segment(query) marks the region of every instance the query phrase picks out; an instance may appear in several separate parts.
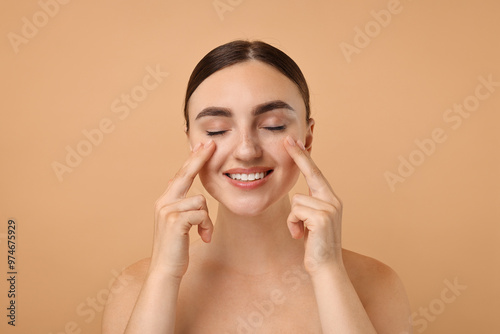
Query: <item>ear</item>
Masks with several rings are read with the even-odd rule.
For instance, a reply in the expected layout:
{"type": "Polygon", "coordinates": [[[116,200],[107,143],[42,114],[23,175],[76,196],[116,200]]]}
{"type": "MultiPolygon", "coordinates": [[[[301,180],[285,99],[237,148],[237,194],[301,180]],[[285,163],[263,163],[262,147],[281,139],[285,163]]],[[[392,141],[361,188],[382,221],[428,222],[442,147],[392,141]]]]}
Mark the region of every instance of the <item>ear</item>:
{"type": "Polygon", "coordinates": [[[186,124],[184,127],[184,133],[186,134],[187,140],[189,144],[190,148],[190,151],[194,150],[193,149],[192,144],[191,146],[189,138],[189,134],[186,124]]]}
{"type": "Polygon", "coordinates": [[[305,142],[305,146],[307,151],[311,152],[312,146],[313,137],[313,133],[315,122],[313,118],[310,118],[309,121],[307,130],[306,135],[305,142]]]}

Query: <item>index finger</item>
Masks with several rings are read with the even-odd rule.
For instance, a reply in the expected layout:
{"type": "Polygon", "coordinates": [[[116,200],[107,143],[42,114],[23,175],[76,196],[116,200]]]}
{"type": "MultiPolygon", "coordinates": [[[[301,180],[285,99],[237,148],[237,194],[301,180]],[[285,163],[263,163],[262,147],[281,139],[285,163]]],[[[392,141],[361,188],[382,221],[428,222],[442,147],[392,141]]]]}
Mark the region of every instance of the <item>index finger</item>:
{"type": "Polygon", "coordinates": [[[284,145],[286,150],[303,174],[311,192],[312,196],[326,201],[330,201],[337,198],[336,197],[330,184],[328,181],[314,162],[307,151],[303,148],[303,144],[300,146],[289,135],[284,141],[284,145]]]}
{"type": "Polygon", "coordinates": [[[184,198],[189,190],[196,176],[215,151],[215,144],[211,138],[208,142],[200,145],[198,149],[195,148],[184,164],[171,181],[165,193],[167,200],[176,200],[184,198]]]}

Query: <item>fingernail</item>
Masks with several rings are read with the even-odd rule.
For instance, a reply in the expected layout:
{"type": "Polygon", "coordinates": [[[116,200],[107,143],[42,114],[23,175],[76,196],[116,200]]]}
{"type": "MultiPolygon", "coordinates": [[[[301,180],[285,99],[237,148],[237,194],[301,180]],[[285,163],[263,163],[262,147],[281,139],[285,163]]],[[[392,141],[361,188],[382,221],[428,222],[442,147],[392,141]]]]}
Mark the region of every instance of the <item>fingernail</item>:
{"type": "Polygon", "coordinates": [[[204,145],[205,148],[211,146],[213,142],[213,139],[209,139],[204,145]]]}
{"type": "Polygon", "coordinates": [[[305,150],[305,147],[301,140],[297,140],[297,145],[303,150],[305,150]]]}
{"type": "Polygon", "coordinates": [[[287,141],[291,146],[295,146],[295,143],[293,139],[289,136],[288,135],[286,139],[287,141]]]}
{"type": "Polygon", "coordinates": [[[196,144],[192,151],[194,152],[198,151],[201,146],[201,142],[200,142],[196,144]]]}

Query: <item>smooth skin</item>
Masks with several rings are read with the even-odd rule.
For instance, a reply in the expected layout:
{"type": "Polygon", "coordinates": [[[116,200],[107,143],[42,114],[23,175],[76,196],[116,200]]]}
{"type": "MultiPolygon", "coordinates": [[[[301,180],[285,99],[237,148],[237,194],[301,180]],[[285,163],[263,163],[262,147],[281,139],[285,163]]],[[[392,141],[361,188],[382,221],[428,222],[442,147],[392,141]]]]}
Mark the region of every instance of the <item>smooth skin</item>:
{"type": "Polygon", "coordinates": [[[410,310],[403,286],[393,270],[376,260],[342,249],[341,242],[342,203],[310,156],[314,119],[306,125],[304,107],[297,89],[291,81],[273,68],[254,60],[224,69],[207,78],[193,94],[189,107],[192,127],[188,135],[193,151],[155,205],[155,229],[152,256],[129,267],[121,274],[128,279],[125,288],[118,288],[119,278],[112,289],[103,317],[103,334],[142,333],[369,333],[405,334],[412,332],[409,323],[410,310]],[[272,166],[273,172],[267,183],[252,191],[245,191],[228,184],[224,172],[230,167],[272,166]],[[204,195],[186,196],[197,174],[209,192],[219,203],[215,233],[204,195]],[[248,112],[263,103],[278,100],[287,102],[295,112],[272,110],[258,116],[248,112]],[[210,116],[194,120],[194,116],[206,107],[216,105],[231,111],[231,117],[210,116]],[[288,193],[296,181],[300,171],[309,186],[309,195],[296,194],[289,198],[288,193]],[[201,240],[190,244],[189,229],[196,224],[201,240]],[[226,131],[216,136],[207,137],[207,131],[226,131]],[[286,129],[278,131],[270,129],[286,123],[286,129]]]}

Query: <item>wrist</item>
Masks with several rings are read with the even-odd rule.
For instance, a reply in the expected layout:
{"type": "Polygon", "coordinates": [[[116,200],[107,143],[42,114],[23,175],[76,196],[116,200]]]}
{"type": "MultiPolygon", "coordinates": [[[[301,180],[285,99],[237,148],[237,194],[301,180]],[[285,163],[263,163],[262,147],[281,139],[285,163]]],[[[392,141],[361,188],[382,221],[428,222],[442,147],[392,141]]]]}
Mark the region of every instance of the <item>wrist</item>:
{"type": "Polygon", "coordinates": [[[338,280],[347,277],[347,272],[342,261],[334,261],[325,263],[320,266],[318,266],[312,270],[308,271],[311,278],[311,280],[314,285],[319,284],[323,284],[323,282],[332,282],[332,280],[338,280]]]}
{"type": "Polygon", "coordinates": [[[146,281],[155,282],[153,283],[161,284],[165,284],[173,286],[179,286],[182,280],[182,276],[180,276],[173,274],[169,271],[161,268],[151,268],[151,266],[147,273],[146,277],[146,281]]]}

